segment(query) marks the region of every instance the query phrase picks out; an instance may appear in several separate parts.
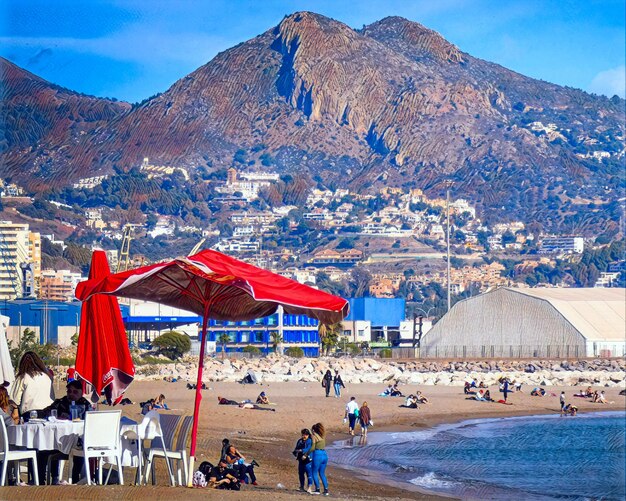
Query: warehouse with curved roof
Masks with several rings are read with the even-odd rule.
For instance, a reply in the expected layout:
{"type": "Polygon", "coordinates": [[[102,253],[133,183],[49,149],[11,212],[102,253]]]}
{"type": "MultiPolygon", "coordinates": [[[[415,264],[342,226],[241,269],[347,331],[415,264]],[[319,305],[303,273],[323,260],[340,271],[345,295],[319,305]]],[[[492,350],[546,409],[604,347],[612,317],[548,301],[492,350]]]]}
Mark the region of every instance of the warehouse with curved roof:
{"type": "Polygon", "coordinates": [[[551,358],[590,357],[620,357],[625,355],[626,335],[626,289],[612,288],[500,288],[459,302],[421,339],[421,356],[437,358],[464,358],[468,357],[501,358],[547,357],[551,358]]]}

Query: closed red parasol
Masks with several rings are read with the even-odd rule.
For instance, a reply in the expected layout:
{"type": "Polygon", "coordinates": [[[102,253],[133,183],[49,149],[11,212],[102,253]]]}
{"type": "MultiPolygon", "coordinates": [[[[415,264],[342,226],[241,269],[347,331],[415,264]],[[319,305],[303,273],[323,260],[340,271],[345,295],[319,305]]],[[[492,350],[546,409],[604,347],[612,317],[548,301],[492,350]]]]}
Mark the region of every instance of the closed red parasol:
{"type": "MultiPolygon", "coordinates": [[[[93,296],[83,302],[81,310],[81,319],[75,368],[76,375],[93,386],[97,397],[104,388],[114,404],[120,402],[124,392],[134,378],[135,370],[129,349],[128,342],[117,298],[113,296],[93,296]]],[[[97,281],[111,275],[104,251],[94,251],[89,276],[90,281],[97,281]]]]}
{"type": "MultiPolygon", "coordinates": [[[[147,266],[97,279],[91,279],[77,285],[76,297],[84,302],[96,294],[108,294],[157,302],[195,312],[203,316],[202,341],[206,340],[207,318],[233,321],[250,320],[273,314],[280,305],[287,314],[305,314],[328,324],[339,322],[347,315],[349,307],[346,300],[248,264],[212,250],[204,250],[192,256],[178,258],[171,261],[147,266]]],[[[192,462],[195,454],[202,381],[202,377],[205,342],[201,342],[190,456],[192,462]]]]}

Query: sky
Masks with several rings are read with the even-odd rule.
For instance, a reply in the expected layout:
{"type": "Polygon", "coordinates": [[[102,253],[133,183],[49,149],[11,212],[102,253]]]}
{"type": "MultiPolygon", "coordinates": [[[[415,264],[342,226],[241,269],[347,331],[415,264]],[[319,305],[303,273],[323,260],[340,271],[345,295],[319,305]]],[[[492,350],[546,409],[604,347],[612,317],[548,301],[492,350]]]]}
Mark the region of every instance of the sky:
{"type": "Polygon", "coordinates": [[[625,94],[626,27],[625,0],[333,0],[251,0],[108,0],[0,0],[0,56],[54,83],[82,93],[136,102],[168,89],[173,83],[208,62],[218,53],[261,34],[279,23],[285,15],[305,10],[328,16],[356,29],[391,15],[401,16],[437,31],[465,52],[532,77],[609,96],[625,94]]]}

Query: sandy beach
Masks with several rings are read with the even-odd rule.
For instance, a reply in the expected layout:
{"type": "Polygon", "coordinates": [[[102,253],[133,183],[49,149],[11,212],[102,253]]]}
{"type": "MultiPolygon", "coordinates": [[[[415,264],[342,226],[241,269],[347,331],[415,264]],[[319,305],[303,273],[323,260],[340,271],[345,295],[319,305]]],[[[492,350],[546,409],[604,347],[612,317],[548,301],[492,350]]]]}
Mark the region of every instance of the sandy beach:
{"type": "MultiPolygon", "coordinates": [[[[0,489],[0,499],[102,499],[114,497],[118,499],[184,499],[205,498],[289,500],[309,496],[298,492],[297,465],[291,453],[302,428],[322,421],[330,432],[329,441],[348,439],[347,426],[342,423],[345,405],[350,396],[355,396],[359,404],[368,401],[376,427],[371,431],[392,431],[413,430],[465,419],[555,413],[559,412],[559,393],[565,390],[568,402],[575,402],[581,412],[624,409],[625,397],[619,395],[620,388],[604,388],[608,400],[615,403],[605,405],[592,403],[587,399],[572,397],[584,387],[545,387],[547,391],[558,396],[532,397],[529,386],[509,396],[509,405],[468,400],[459,386],[404,386],[400,389],[406,394],[420,389],[432,402],[421,406],[419,410],[399,408],[404,399],[376,396],[385,388],[384,384],[369,384],[347,385],[340,399],[325,396],[320,383],[287,382],[253,385],[219,382],[210,383],[203,393],[196,465],[205,460],[215,462],[219,455],[222,438],[228,438],[249,459],[255,458],[260,465],[256,470],[259,486],[244,486],[240,492],[177,488],[169,488],[163,461],[158,468],[158,485],[145,487],[124,486],[96,487],[73,486],[9,487],[0,489]],[[275,412],[240,409],[234,406],[217,406],[217,397],[222,396],[233,400],[254,399],[264,390],[274,404],[275,412]]],[[[336,499],[443,499],[431,495],[370,481],[360,475],[332,464],[327,471],[331,496],[336,499]]],[[[127,395],[136,403],[164,392],[171,413],[192,414],[194,391],[186,389],[186,382],[138,381],[131,385],[127,395]]],[[[124,415],[137,420],[141,418],[138,404],[122,407],[124,415]]],[[[132,480],[134,470],[126,469],[125,477],[132,480]]],[[[490,387],[492,395],[500,397],[497,387],[490,387]]]]}

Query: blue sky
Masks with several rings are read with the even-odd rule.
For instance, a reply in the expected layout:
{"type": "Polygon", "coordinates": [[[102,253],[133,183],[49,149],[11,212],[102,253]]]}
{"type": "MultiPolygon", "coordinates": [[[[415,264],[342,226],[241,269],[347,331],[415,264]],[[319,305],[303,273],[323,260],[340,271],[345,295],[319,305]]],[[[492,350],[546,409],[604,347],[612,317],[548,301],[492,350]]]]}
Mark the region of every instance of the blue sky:
{"type": "Polygon", "coordinates": [[[0,55],[50,81],[80,92],[135,102],[167,89],[177,80],[209,61],[218,53],[255,36],[278,24],[284,15],[303,10],[314,11],[358,28],[390,15],[399,15],[435,30],[470,54],[497,63],[526,75],[600,94],[624,96],[625,50],[625,0],[433,0],[289,1],[267,0],[244,1],[138,0],[81,1],[47,0],[0,0],[0,55]]]}

